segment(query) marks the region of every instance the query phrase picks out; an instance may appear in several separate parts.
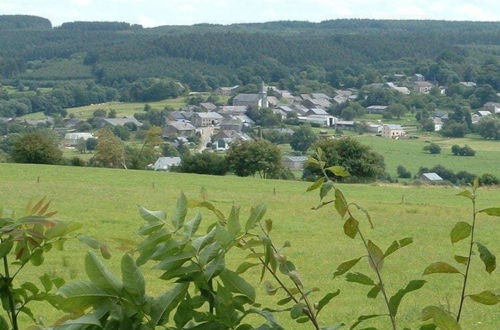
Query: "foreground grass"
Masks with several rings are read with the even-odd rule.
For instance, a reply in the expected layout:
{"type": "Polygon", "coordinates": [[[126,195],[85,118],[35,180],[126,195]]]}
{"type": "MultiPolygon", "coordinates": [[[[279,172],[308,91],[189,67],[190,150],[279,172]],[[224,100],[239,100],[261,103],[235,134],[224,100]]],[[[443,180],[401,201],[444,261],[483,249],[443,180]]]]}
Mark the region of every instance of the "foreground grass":
{"type": "MultiPolygon", "coordinates": [[[[331,280],[332,273],[340,262],[362,255],[363,251],[358,243],[344,236],[338,216],[329,207],[316,212],[310,209],[319,202],[316,193],[305,193],[308,183],[288,181],[261,180],[250,178],[224,177],[86,168],[5,164],[0,164],[0,205],[22,210],[29,199],[47,196],[53,200],[53,208],[58,210],[60,218],[80,222],[84,225],[82,232],[105,240],[113,249],[113,258],[107,262],[114,271],[118,272],[121,252],[113,238],[140,239],[134,234],[143,221],[138,216],[137,205],[143,205],[151,209],[163,209],[172,214],[178,194],[183,190],[189,197],[198,198],[201,187],[208,189],[209,197],[222,209],[227,211],[234,202],[241,205],[245,216],[252,205],[262,202],[268,203],[268,217],[274,219],[273,236],[278,244],[288,240],[293,243],[288,252],[289,258],[295,262],[307,287],[319,287],[323,291],[313,297],[317,300],[326,292],[341,288],[342,294],[322,312],[321,320],[328,324],[341,321],[351,324],[358,314],[384,313],[385,309],[379,300],[367,301],[365,297],[367,289],[347,283],[341,279],[331,280]]],[[[410,279],[422,278],[422,271],[429,263],[440,260],[452,263],[452,254],[465,254],[466,244],[458,244],[454,249],[449,242],[449,232],[456,220],[468,220],[469,206],[464,198],[455,196],[459,190],[452,188],[385,186],[372,185],[341,185],[348,199],[360,203],[369,209],[377,227],[368,234],[385,249],[393,239],[414,236],[415,244],[403,250],[386,262],[384,274],[390,284],[388,290],[392,294],[410,279]]],[[[400,307],[401,325],[416,328],[421,309],[430,304],[449,304],[456,311],[461,277],[437,276],[425,277],[428,282],[420,292],[410,294],[400,307]]],[[[87,248],[76,242],[68,242],[64,253],[53,252],[41,269],[31,268],[25,275],[33,280],[44,271],[52,271],[64,276],[85,279],[82,260],[87,248]]],[[[500,318],[497,307],[482,306],[466,301],[463,329],[498,329],[500,318]]],[[[487,288],[498,288],[500,281],[498,271],[487,277],[480,260],[474,259],[469,292],[478,292],[487,288]]],[[[477,235],[478,240],[489,246],[493,253],[500,251],[497,220],[480,216],[477,235]]],[[[248,280],[258,286],[258,301],[272,308],[282,296],[267,297],[258,282],[258,269],[245,274],[248,280]]],[[[496,206],[500,203],[500,189],[480,189],[479,207],[496,206]]],[[[153,279],[157,274],[145,265],[144,270],[149,280],[148,292],[159,296],[166,288],[165,283],[153,279]]],[[[47,306],[40,305],[35,308],[36,314],[51,320],[58,316],[47,306]]],[[[305,325],[298,325],[290,321],[287,315],[279,315],[285,329],[310,329],[305,325]]],[[[236,265],[243,260],[243,255],[236,254],[228,264],[236,265]]],[[[387,329],[389,324],[378,321],[365,324],[387,329]]],[[[216,220],[205,212],[204,225],[216,220]]],[[[356,270],[369,273],[367,264],[356,270]]]]}

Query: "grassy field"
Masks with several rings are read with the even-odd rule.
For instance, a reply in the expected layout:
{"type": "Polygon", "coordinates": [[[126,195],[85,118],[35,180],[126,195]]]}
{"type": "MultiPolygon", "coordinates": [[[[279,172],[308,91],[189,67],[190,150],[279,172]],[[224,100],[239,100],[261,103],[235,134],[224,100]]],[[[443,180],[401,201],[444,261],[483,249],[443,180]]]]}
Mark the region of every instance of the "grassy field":
{"type": "MultiPolygon", "coordinates": [[[[313,294],[316,301],[326,292],[339,288],[343,292],[321,314],[322,325],[340,322],[352,323],[358,314],[386,313],[380,300],[367,301],[365,297],[368,288],[350,284],[341,279],[331,280],[332,274],[338,263],[363,255],[360,243],[344,236],[338,216],[328,207],[316,212],[310,209],[319,202],[316,193],[306,193],[307,182],[260,180],[252,178],[224,177],[87,168],[4,164],[0,164],[0,206],[22,210],[29,199],[47,196],[53,200],[53,208],[58,210],[61,218],[81,222],[84,226],[81,232],[99,237],[111,245],[114,256],[108,263],[113,270],[119,269],[120,252],[112,238],[125,238],[140,239],[134,234],[143,221],[138,217],[137,205],[143,205],[151,209],[162,209],[172,214],[178,194],[183,190],[190,198],[197,198],[202,187],[208,190],[209,197],[223,210],[228,210],[233,202],[241,205],[245,216],[250,206],[265,201],[268,205],[268,216],[274,220],[273,238],[279,244],[289,239],[293,246],[287,250],[289,258],[295,262],[307,287],[320,287],[323,293],[313,294]]],[[[466,244],[457,244],[454,248],[449,241],[449,232],[456,221],[468,220],[469,206],[465,199],[456,195],[459,190],[448,187],[420,187],[384,186],[373,185],[341,185],[347,198],[363,205],[370,211],[377,228],[367,234],[385,249],[394,239],[412,236],[415,240],[414,245],[398,252],[384,265],[384,275],[390,283],[387,289],[391,295],[409,280],[422,278],[422,272],[429,263],[442,260],[452,263],[452,254],[466,254],[466,244]]],[[[450,304],[452,309],[457,308],[461,276],[426,276],[427,283],[421,291],[410,294],[400,307],[401,328],[406,326],[417,328],[421,308],[430,304],[450,304]]],[[[70,272],[78,278],[85,278],[82,265],[86,249],[76,242],[68,242],[66,252],[54,252],[41,269],[30,268],[24,275],[33,280],[43,271],[53,271],[68,278],[70,272]],[[70,271],[62,265],[69,262],[70,271]]],[[[500,318],[498,307],[483,306],[466,301],[463,329],[498,329],[500,318]]],[[[500,287],[499,271],[487,276],[479,259],[473,261],[469,292],[478,292],[487,289],[500,287]]],[[[500,247],[498,236],[499,223],[494,219],[481,216],[476,238],[498,254],[500,247]]],[[[267,297],[258,282],[259,273],[256,269],[245,274],[247,279],[259,287],[258,299],[264,306],[273,307],[282,296],[267,297]]],[[[479,207],[500,206],[500,189],[480,189],[479,207]]],[[[153,280],[155,273],[146,265],[143,269],[150,280],[148,290],[151,294],[160,295],[165,289],[165,283],[153,280]]],[[[277,315],[286,329],[310,329],[310,327],[289,321],[287,315],[277,315]]],[[[56,317],[49,307],[41,305],[35,308],[36,313],[50,319],[56,317]]],[[[365,323],[386,330],[390,325],[381,320],[365,323]]],[[[228,264],[235,265],[243,260],[237,253],[228,264]]],[[[204,226],[214,221],[214,217],[205,212],[204,226]]],[[[362,264],[355,270],[369,273],[368,265],[362,264]]]]}
{"type": "Polygon", "coordinates": [[[431,167],[440,164],[456,172],[463,170],[476,174],[490,173],[500,178],[500,141],[491,141],[473,137],[452,139],[443,138],[437,135],[422,136],[418,139],[412,140],[392,140],[374,136],[364,135],[355,137],[362,143],[370,146],[377,152],[383,155],[386,163],[387,170],[392,176],[396,176],[396,169],[398,165],[403,165],[413,174],[417,173],[419,167],[431,167]],[[451,146],[455,144],[462,146],[466,144],[472,147],[476,152],[475,157],[464,157],[454,156],[451,152],[451,146]],[[432,155],[423,151],[423,147],[430,142],[436,143],[442,147],[441,153],[432,155]]]}

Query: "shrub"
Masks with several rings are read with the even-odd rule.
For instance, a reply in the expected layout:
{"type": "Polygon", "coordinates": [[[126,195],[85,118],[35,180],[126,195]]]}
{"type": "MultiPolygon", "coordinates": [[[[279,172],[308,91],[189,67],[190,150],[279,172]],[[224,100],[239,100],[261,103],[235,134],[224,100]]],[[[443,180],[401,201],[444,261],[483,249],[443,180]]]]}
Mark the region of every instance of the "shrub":
{"type": "Polygon", "coordinates": [[[483,138],[487,139],[500,140],[500,118],[492,116],[488,116],[488,118],[481,119],[478,123],[476,129],[476,130],[483,138]]]}
{"type": "Polygon", "coordinates": [[[12,150],[11,156],[15,162],[22,163],[49,164],[57,164],[61,162],[62,158],[62,153],[54,139],[50,138],[48,135],[41,132],[36,132],[34,133],[27,133],[21,136],[15,143],[12,150]]]}
{"type": "Polygon", "coordinates": [[[474,156],[475,154],[475,152],[470,146],[466,145],[463,147],[461,147],[457,145],[453,145],[451,149],[452,153],[457,156],[474,156]]]}
{"type": "Polygon", "coordinates": [[[423,150],[429,152],[431,154],[440,154],[441,152],[441,148],[438,144],[432,143],[431,144],[424,146],[423,150]]]}
{"type": "Polygon", "coordinates": [[[225,156],[220,155],[209,151],[205,151],[202,153],[191,155],[185,155],[182,159],[180,166],[176,169],[180,172],[188,173],[192,173],[214,175],[225,175],[228,171],[228,163],[225,156]]]}
{"type": "Polygon", "coordinates": [[[317,139],[316,135],[309,125],[303,125],[296,130],[293,134],[291,138],[290,145],[294,151],[299,151],[305,153],[309,148],[317,139]]]}
{"type": "Polygon", "coordinates": [[[411,172],[407,170],[404,166],[400,165],[397,168],[398,177],[401,178],[411,178],[411,172]]]}
{"type": "Polygon", "coordinates": [[[81,167],[86,165],[85,161],[79,157],[75,156],[70,161],[71,166],[79,166],[81,167]]]}
{"type": "Polygon", "coordinates": [[[450,120],[447,124],[443,126],[440,132],[442,136],[449,137],[464,137],[465,135],[468,131],[467,125],[465,123],[461,123],[455,122],[450,120]]]}
{"type": "Polygon", "coordinates": [[[500,180],[495,176],[491,174],[485,173],[479,177],[479,181],[481,185],[496,185],[500,184],[500,180]]]}

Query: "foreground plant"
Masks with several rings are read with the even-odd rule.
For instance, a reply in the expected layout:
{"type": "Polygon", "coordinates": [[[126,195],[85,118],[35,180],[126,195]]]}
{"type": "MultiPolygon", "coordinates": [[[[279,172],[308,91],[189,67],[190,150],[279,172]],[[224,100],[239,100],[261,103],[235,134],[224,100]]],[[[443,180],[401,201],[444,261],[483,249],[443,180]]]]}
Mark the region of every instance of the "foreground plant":
{"type": "Polygon", "coordinates": [[[475,236],[475,232],[477,228],[477,219],[482,214],[493,216],[500,217],[500,207],[477,210],[477,190],[479,186],[478,178],[473,183],[472,190],[465,190],[457,195],[470,199],[472,206],[472,211],[471,222],[467,222],[461,221],[455,224],[450,233],[451,244],[454,244],[469,238],[468,245],[468,250],[466,256],[458,255],[454,255],[454,260],[460,265],[465,266],[465,270],[461,271],[448,263],[444,262],[437,262],[430,265],[424,270],[424,275],[435,274],[455,274],[462,275],[463,279],[458,310],[455,315],[449,311],[437,306],[429,306],[424,309],[422,313],[422,317],[424,321],[433,320],[431,325],[446,329],[461,329],[460,323],[465,301],[468,298],[473,301],[485,305],[496,305],[500,300],[500,296],[491,290],[485,290],[481,292],[472,294],[467,294],[467,287],[475,247],[480,258],[484,264],[486,273],[491,274],[496,268],[496,258],[485,245],[476,240],[475,236]]]}
{"type": "Polygon", "coordinates": [[[52,248],[63,249],[64,242],[68,239],[68,235],[81,227],[78,223],[60,221],[53,218],[58,213],[49,210],[50,202],[44,198],[34,205],[29,204],[21,217],[17,218],[13,211],[5,210],[0,210],[0,256],[2,260],[3,270],[0,274],[0,288],[2,307],[8,316],[7,320],[0,315],[0,329],[19,329],[18,318],[22,312],[36,322],[35,317],[28,305],[35,301],[46,301],[57,307],[58,301],[54,294],[54,290],[64,284],[64,280],[52,274],[44,274],[39,277],[40,284],[24,281],[19,277],[29,264],[36,267],[43,264],[45,256],[52,248]]]}
{"type": "Polygon", "coordinates": [[[357,214],[362,213],[373,230],[374,225],[368,212],[358,204],[347,201],[343,193],[336,185],[333,179],[348,177],[348,172],[343,166],[334,166],[326,168],[323,151],[318,149],[315,156],[308,160],[311,165],[317,167],[324,175],[309,187],[308,191],[319,189],[321,204],[315,210],[330,204],[334,204],[335,209],[344,221],[343,229],[345,234],[352,239],[358,237],[368,254],[341,263],[333,274],[333,278],[346,274],[345,277],[347,281],[371,287],[366,296],[371,299],[377,298],[381,294],[388,313],[365,315],[359,316],[357,321],[351,325],[351,329],[355,328],[361,323],[367,320],[380,317],[387,317],[390,321],[392,329],[397,329],[397,315],[400,304],[405,295],[419,289],[426,283],[422,280],[412,280],[405,287],[400,289],[393,295],[389,295],[382,271],[385,260],[395,252],[414,242],[411,237],[396,240],[384,251],[373,241],[369,239],[360,225],[357,214]],[[364,258],[366,258],[375,278],[359,272],[348,272],[364,258]],[[334,195],[334,200],[324,200],[332,191],[334,195]]]}

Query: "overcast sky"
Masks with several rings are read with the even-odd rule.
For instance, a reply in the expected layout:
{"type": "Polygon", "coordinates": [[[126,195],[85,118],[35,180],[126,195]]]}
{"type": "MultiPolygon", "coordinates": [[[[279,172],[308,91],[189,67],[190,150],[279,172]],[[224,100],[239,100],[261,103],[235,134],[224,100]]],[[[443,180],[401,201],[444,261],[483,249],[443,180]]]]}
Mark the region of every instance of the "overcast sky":
{"type": "Polygon", "coordinates": [[[0,0],[0,14],[29,14],[49,18],[55,26],[65,22],[78,20],[95,21],[122,21],[141,24],[147,27],[162,25],[173,25],[203,23],[219,23],[224,24],[246,22],[260,22],[280,20],[304,20],[316,22],[329,19],[344,18],[410,19],[434,19],[488,21],[500,21],[500,0],[346,0],[0,0]]]}

